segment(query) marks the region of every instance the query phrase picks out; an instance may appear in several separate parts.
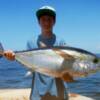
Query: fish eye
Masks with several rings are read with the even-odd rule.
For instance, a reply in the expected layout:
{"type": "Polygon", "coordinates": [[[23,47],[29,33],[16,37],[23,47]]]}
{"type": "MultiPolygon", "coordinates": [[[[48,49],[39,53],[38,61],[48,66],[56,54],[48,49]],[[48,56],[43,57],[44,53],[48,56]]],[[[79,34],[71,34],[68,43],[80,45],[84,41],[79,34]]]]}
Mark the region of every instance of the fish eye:
{"type": "Polygon", "coordinates": [[[99,62],[98,58],[95,58],[93,61],[93,63],[98,63],[99,62]]]}

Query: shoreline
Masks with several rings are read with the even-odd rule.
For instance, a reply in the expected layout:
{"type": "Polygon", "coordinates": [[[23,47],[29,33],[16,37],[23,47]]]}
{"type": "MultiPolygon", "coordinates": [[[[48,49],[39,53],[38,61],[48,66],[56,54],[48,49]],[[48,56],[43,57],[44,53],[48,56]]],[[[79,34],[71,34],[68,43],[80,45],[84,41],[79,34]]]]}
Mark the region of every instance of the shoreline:
{"type": "MultiPolygon", "coordinates": [[[[0,100],[29,100],[29,98],[31,90],[30,88],[25,88],[27,89],[0,89],[0,100]]],[[[70,94],[69,95],[69,100],[94,100],[94,99],[84,96],[83,96],[79,94],[76,94],[72,93],[70,94]]]]}

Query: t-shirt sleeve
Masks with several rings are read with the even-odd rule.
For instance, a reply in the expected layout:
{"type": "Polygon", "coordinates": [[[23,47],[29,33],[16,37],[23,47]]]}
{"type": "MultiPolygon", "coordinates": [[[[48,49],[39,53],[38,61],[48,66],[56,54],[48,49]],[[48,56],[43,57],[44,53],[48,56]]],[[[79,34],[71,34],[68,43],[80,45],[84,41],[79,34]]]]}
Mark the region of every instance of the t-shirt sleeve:
{"type": "Polygon", "coordinates": [[[26,49],[29,50],[36,48],[36,44],[35,41],[29,40],[28,40],[26,44],[26,49]]]}
{"type": "Polygon", "coordinates": [[[40,47],[40,42],[39,44],[40,40],[40,36],[38,36],[37,41],[37,46],[40,47]]]}

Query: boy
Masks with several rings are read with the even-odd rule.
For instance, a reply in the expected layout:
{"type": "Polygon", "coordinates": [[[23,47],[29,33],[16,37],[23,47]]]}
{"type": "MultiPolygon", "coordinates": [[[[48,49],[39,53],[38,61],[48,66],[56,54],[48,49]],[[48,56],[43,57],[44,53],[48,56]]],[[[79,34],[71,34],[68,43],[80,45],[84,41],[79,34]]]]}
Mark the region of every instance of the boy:
{"type": "MultiPolygon", "coordinates": [[[[63,84],[65,83],[58,78],[55,78],[57,79],[44,75],[43,75],[37,72],[34,72],[33,75],[32,89],[31,93],[30,100],[68,100],[68,95],[66,85],[63,84]]],[[[50,47],[54,45],[56,41],[56,36],[53,32],[53,28],[55,24],[56,20],[56,10],[55,12],[54,8],[47,6],[45,6],[41,8],[36,12],[36,14],[38,21],[39,24],[41,28],[41,33],[38,37],[37,42],[38,47],[50,47]]],[[[9,59],[10,60],[14,60],[15,58],[15,54],[11,51],[5,51],[5,57],[9,59]]]]}

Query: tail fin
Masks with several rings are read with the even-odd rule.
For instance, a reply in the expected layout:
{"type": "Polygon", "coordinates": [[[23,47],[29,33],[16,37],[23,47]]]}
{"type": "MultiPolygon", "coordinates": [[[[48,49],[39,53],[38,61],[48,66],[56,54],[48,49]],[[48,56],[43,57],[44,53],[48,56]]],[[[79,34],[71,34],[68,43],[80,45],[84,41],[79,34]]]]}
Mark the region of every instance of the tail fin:
{"type": "Polygon", "coordinates": [[[0,56],[1,58],[4,50],[4,49],[1,43],[0,44],[0,56]]]}

